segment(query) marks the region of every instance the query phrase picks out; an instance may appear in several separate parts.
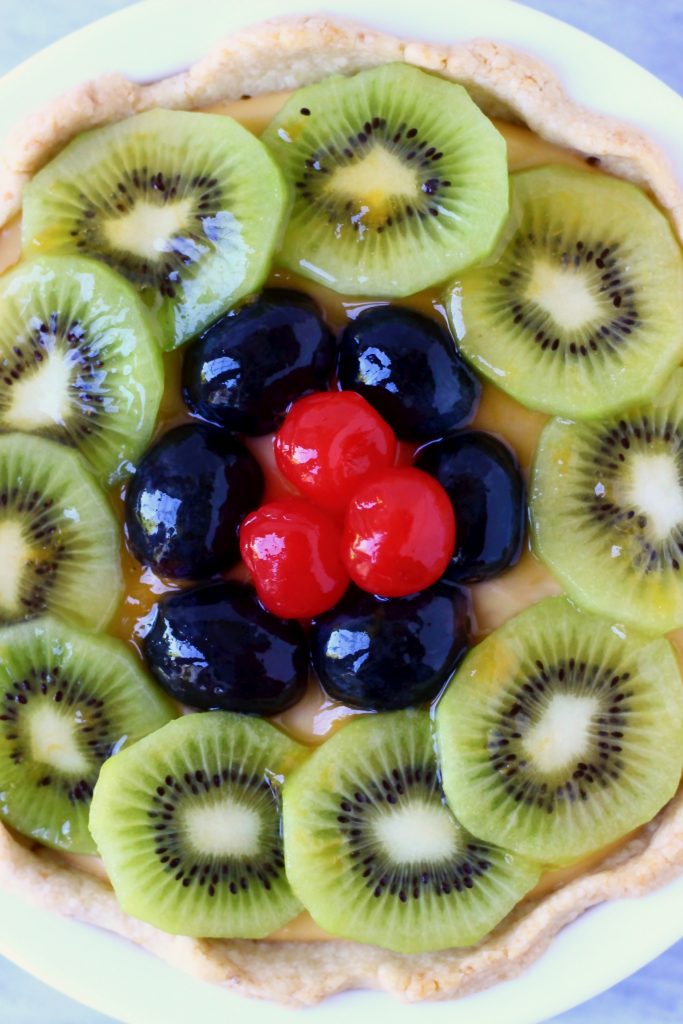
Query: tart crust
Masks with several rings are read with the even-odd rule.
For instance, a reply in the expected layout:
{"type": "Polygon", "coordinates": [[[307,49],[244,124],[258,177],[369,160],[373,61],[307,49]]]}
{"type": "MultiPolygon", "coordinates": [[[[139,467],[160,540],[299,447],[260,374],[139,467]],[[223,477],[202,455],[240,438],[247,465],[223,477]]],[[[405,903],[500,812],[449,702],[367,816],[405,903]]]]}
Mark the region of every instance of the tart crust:
{"type": "Polygon", "coordinates": [[[222,100],[298,88],[334,73],[348,74],[389,61],[405,61],[461,82],[486,114],[524,124],[545,139],[597,159],[602,167],[651,191],[675,223],[679,235],[683,236],[683,190],[662,152],[642,132],[632,126],[573,103],[552,71],[539,60],[493,41],[475,40],[450,46],[403,40],[353,23],[322,17],[274,19],[230,36],[187,71],[148,85],[139,85],[117,74],[103,75],[63,95],[19,124],[6,142],[6,151],[0,159],[0,227],[20,210],[22,187],[57,151],[79,132],[153,108],[197,109],[222,100]]]}
{"type": "MultiPolygon", "coordinates": [[[[683,240],[683,191],[662,153],[637,129],[572,103],[553,74],[542,62],[495,42],[478,40],[452,46],[409,42],[357,25],[323,17],[273,20],[232,36],[184,73],[145,86],[116,75],[107,75],[78,87],[28,118],[13,133],[0,160],[0,228],[19,212],[23,185],[78,132],[155,107],[197,109],[222,100],[297,88],[333,73],[349,73],[390,61],[406,61],[461,82],[487,114],[524,124],[547,140],[579,152],[608,171],[635,182],[654,194],[683,240]]],[[[588,872],[540,898],[524,902],[477,947],[408,956],[348,941],[306,942],[235,940],[201,940],[169,935],[122,913],[110,885],[66,863],[49,849],[26,846],[0,824],[0,884],[37,905],[120,934],[193,975],[244,994],[304,1006],[349,988],[380,988],[409,1001],[452,998],[483,989],[518,973],[545,949],[555,934],[589,907],[606,900],[641,895],[683,872],[683,790],[633,839],[588,872]]]]}

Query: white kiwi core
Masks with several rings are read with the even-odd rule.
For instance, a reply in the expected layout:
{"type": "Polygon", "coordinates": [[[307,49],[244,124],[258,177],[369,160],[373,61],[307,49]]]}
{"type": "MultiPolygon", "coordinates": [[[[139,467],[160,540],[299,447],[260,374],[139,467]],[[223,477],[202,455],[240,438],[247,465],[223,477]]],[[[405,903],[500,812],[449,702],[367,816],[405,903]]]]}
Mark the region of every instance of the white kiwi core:
{"type": "Polygon", "coordinates": [[[245,857],[258,854],[262,826],[261,818],[257,811],[231,799],[226,799],[215,803],[187,807],[182,814],[183,825],[190,843],[200,853],[206,856],[227,857],[245,857]]]}
{"type": "Polygon", "coordinates": [[[647,518],[651,531],[658,540],[665,540],[675,527],[683,522],[683,491],[677,466],[669,454],[665,452],[634,452],[628,461],[629,479],[625,487],[626,502],[641,511],[647,518]]]}
{"type": "Polygon", "coordinates": [[[352,218],[370,227],[376,227],[384,223],[392,211],[395,198],[413,200],[420,195],[418,173],[395,155],[380,145],[374,147],[361,159],[335,169],[326,185],[326,191],[343,199],[353,200],[354,208],[352,218]]]}
{"type": "Polygon", "coordinates": [[[31,550],[25,539],[21,523],[11,519],[0,521],[0,564],[2,568],[0,572],[0,609],[9,614],[15,613],[19,607],[19,598],[21,578],[31,554],[31,550]]]}
{"type": "Polygon", "coordinates": [[[32,756],[35,761],[44,763],[66,774],[78,774],[86,772],[90,767],[86,757],[79,748],[76,740],[75,731],[78,723],[75,719],[59,711],[49,704],[41,704],[30,714],[29,723],[32,756]]]}
{"type": "Polygon", "coordinates": [[[458,853],[459,829],[454,819],[445,807],[418,803],[412,803],[394,809],[378,817],[372,825],[377,840],[394,863],[408,865],[449,859],[458,853]]]}
{"type": "Polygon", "coordinates": [[[187,229],[187,224],[194,203],[190,197],[163,205],[158,205],[140,200],[124,215],[106,220],[103,224],[103,232],[113,248],[126,251],[143,258],[154,261],[170,249],[171,240],[178,235],[182,235],[187,229]]]}
{"type": "Polygon", "coordinates": [[[580,328],[602,318],[603,311],[599,300],[590,288],[585,272],[570,265],[566,266],[543,259],[536,259],[526,290],[525,297],[534,302],[549,315],[558,326],[568,331],[580,328]]]}
{"type": "Polygon", "coordinates": [[[68,418],[69,408],[69,393],[72,371],[66,354],[53,349],[47,360],[39,364],[30,372],[16,381],[9,393],[10,403],[3,416],[3,424],[13,430],[30,431],[54,425],[63,426],[68,418]]]}
{"type": "Polygon", "coordinates": [[[528,730],[522,742],[524,752],[536,768],[543,773],[559,772],[581,759],[589,748],[592,720],[599,710],[599,701],[593,697],[556,694],[551,699],[539,720],[528,730]]]}

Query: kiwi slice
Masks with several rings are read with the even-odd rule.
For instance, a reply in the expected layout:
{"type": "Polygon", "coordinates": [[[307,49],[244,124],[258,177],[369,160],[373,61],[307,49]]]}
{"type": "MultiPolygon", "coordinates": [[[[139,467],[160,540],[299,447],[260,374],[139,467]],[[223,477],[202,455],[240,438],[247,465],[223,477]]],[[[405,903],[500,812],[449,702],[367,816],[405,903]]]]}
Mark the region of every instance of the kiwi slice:
{"type": "Polygon", "coordinates": [[[115,611],[122,593],[122,576],[119,558],[119,528],[111,507],[76,453],[53,441],[25,434],[6,434],[0,438],[0,625],[33,618],[49,611],[88,630],[96,630],[105,626],[115,611]]]}
{"type": "Polygon", "coordinates": [[[123,643],[108,637],[93,637],[47,617],[0,630],[0,817],[23,835],[53,847],[84,854],[97,852],[88,827],[90,802],[102,763],[123,746],[164,725],[174,716],[173,706],[148,679],[134,656],[123,643]]]}
{"type": "Polygon", "coordinates": [[[260,938],[278,929],[302,909],[285,876],[279,791],[284,777],[306,754],[306,750],[265,721],[225,712],[210,712],[182,717],[109,761],[104,767],[95,791],[90,820],[91,830],[123,910],[168,932],[190,936],[260,938]]]}
{"type": "Polygon", "coordinates": [[[683,257],[666,218],[636,186],[613,178],[557,164],[511,175],[511,216],[506,243],[496,262],[463,275],[453,288],[447,301],[451,324],[463,354],[477,371],[530,408],[578,418],[604,414],[653,395],[683,356],[683,257]]]}
{"type": "Polygon", "coordinates": [[[286,870],[293,888],[317,923],[333,935],[374,944],[406,954],[473,944],[490,932],[537,882],[540,869],[524,859],[473,837],[456,819],[446,805],[439,778],[430,719],[428,712],[403,711],[357,718],[319,748],[284,784],[284,822],[286,870]]]}
{"type": "Polygon", "coordinates": [[[364,71],[350,78],[335,76],[294,93],[262,136],[295,190],[294,206],[279,259],[287,267],[337,291],[351,295],[405,296],[437,283],[484,258],[493,247],[506,216],[509,200],[505,141],[471,99],[463,87],[398,62],[364,71]]]}
{"type": "Polygon", "coordinates": [[[287,193],[280,173],[263,144],[234,120],[220,115],[154,110],[80,135],[31,180],[23,192],[23,243],[25,256],[48,250],[75,252],[95,257],[111,266],[135,284],[160,323],[164,348],[177,347],[244,296],[257,290],[268,272],[273,250],[279,239],[287,204],[287,193]]]}
{"type": "Polygon", "coordinates": [[[0,431],[31,431],[77,447],[98,475],[111,483],[129,469],[150,440],[163,390],[163,368],[148,314],[133,288],[114,272],[90,259],[57,255],[26,262],[4,279],[0,291],[0,431]]]}
{"type": "Polygon", "coordinates": [[[533,475],[530,506],[534,549],[581,607],[617,618],[651,633],[664,633],[683,626],[683,371],[677,370],[655,400],[597,421],[585,422],[552,421],[541,433],[533,475]]]}
{"type": "Polygon", "coordinates": [[[603,847],[653,818],[678,789],[683,767],[683,686],[673,648],[667,639],[652,640],[575,608],[564,598],[549,598],[508,621],[469,653],[437,706],[438,739],[445,793],[454,813],[473,833],[545,864],[561,865],[603,847]]]}

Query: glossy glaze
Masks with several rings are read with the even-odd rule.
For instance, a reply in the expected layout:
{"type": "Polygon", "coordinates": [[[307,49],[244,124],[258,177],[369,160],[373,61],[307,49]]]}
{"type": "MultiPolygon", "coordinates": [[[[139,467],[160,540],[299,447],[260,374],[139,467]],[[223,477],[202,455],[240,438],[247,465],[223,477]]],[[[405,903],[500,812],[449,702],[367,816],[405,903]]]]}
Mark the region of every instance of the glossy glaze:
{"type": "MultiPolygon", "coordinates": [[[[482,637],[540,598],[561,593],[561,588],[546,569],[525,549],[519,564],[499,577],[471,586],[476,637],[482,637]]],[[[161,595],[175,593],[182,584],[167,577],[160,577],[142,567],[125,548],[122,553],[126,593],[109,631],[125,640],[140,656],[142,640],[148,630],[151,611],[161,595]]],[[[480,404],[473,426],[499,434],[514,448],[524,473],[528,472],[546,415],[526,409],[488,383],[484,385],[480,404]]],[[[282,713],[275,715],[272,720],[300,742],[319,744],[353,716],[364,713],[327,697],[317,683],[311,681],[302,699],[282,713]]],[[[507,141],[510,171],[557,162],[586,168],[585,158],[539,138],[525,128],[498,121],[494,122],[507,141]]],[[[275,267],[270,276],[268,286],[306,291],[320,304],[331,327],[341,330],[365,309],[386,304],[383,300],[370,301],[347,298],[275,267]]],[[[221,101],[206,109],[235,118],[258,135],[286,101],[286,92],[239,100],[221,101]]],[[[181,352],[165,355],[166,385],[155,436],[191,418],[181,399],[181,352]]],[[[269,500],[292,492],[275,465],[271,437],[245,440],[266,470],[266,496],[269,500]]],[[[546,893],[595,866],[608,851],[599,851],[588,860],[558,871],[546,871],[532,897],[546,893]]],[[[434,288],[394,304],[422,312],[448,329],[440,292],[434,288]]],[[[270,938],[301,941],[330,939],[305,913],[270,938]]],[[[21,223],[19,217],[0,232],[0,273],[19,260],[21,223]]],[[[118,489],[111,494],[115,510],[123,522],[123,499],[118,489]]],[[[683,629],[670,636],[683,658],[683,629]]],[[[413,452],[402,445],[401,464],[409,464],[413,452]]],[[[230,576],[247,578],[243,565],[237,566],[230,576]]],[[[101,871],[98,859],[89,857],[91,871],[101,871]]]]}
{"type": "MultiPolygon", "coordinates": [[[[477,638],[485,635],[522,609],[542,598],[562,591],[548,571],[526,549],[518,565],[502,575],[471,587],[477,638]]],[[[182,584],[167,577],[160,577],[142,567],[125,548],[122,553],[126,593],[109,631],[127,641],[139,655],[142,639],[149,627],[150,612],[161,595],[176,591],[182,584]]],[[[546,415],[526,409],[491,385],[485,383],[474,427],[499,434],[514,448],[524,473],[528,473],[539,434],[547,419],[546,415]]],[[[275,719],[284,729],[303,742],[318,743],[357,712],[327,698],[316,684],[311,684],[303,700],[275,719]]],[[[556,162],[586,168],[585,157],[541,139],[524,127],[496,120],[496,126],[506,139],[510,171],[556,162]]],[[[304,291],[314,297],[332,328],[340,331],[364,310],[387,304],[384,300],[362,300],[349,298],[275,267],[269,278],[268,287],[304,291]]],[[[255,134],[260,134],[290,94],[283,92],[236,100],[223,100],[205,109],[235,118],[255,134]]],[[[156,430],[157,438],[173,426],[190,421],[190,416],[181,398],[182,351],[164,355],[166,386],[156,430]]],[[[293,493],[275,466],[270,436],[244,441],[266,470],[266,500],[293,493]]],[[[419,311],[448,329],[440,292],[433,288],[393,304],[419,311]]],[[[21,222],[18,217],[0,232],[0,272],[14,265],[19,259],[21,248],[21,222]]],[[[119,489],[111,493],[114,508],[123,521],[123,501],[119,489]]],[[[410,464],[411,449],[401,445],[401,464],[410,464]]],[[[683,630],[670,636],[683,655],[683,630]]],[[[246,571],[240,564],[230,574],[245,579],[246,571]]]]}
{"type": "MultiPolygon", "coordinates": [[[[536,600],[561,592],[557,583],[540,563],[526,550],[518,566],[501,576],[471,587],[476,635],[481,637],[536,600]]],[[[140,654],[142,639],[149,628],[150,613],[161,595],[174,592],[181,584],[167,577],[160,577],[141,567],[125,548],[123,558],[126,593],[110,631],[128,642],[140,654]]],[[[487,383],[473,426],[502,435],[514,448],[524,472],[528,472],[539,434],[548,417],[526,409],[487,383]]],[[[274,720],[299,741],[317,744],[359,712],[327,697],[316,682],[311,682],[302,700],[274,720]]],[[[269,287],[305,291],[314,297],[332,328],[340,331],[364,310],[385,304],[382,300],[368,301],[348,298],[275,267],[269,279],[269,287]]],[[[558,161],[585,167],[582,157],[543,141],[524,128],[497,122],[507,141],[510,170],[558,161]]],[[[157,438],[168,428],[191,420],[181,397],[182,351],[165,355],[166,387],[157,427],[157,438]]],[[[236,118],[258,134],[282,105],[287,93],[218,103],[210,110],[236,118]]],[[[266,473],[266,501],[292,493],[292,489],[275,466],[271,437],[244,440],[248,448],[257,456],[266,473]]],[[[416,310],[448,328],[439,290],[429,290],[399,301],[396,305],[416,310]]],[[[17,219],[0,236],[0,268],[15,264],[20,252],[20,223],[17,219]]],[[[400,463],[411,464],[412,447],[401,445],[400,463]]],[[[111,494],[115,509],[123,517],[121,496],[118,491],[111,494]]],[[[240,564],[229,575],[247,579],[245,567],[240,564]]]]}

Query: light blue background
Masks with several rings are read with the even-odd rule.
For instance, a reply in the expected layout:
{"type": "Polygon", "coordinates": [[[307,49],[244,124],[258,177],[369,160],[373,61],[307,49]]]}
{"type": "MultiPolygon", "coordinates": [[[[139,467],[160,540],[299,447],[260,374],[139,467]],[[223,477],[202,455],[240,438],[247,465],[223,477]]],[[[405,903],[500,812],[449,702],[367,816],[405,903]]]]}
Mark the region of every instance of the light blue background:
{"type": "MultiPolygon", "coordinates": [[[[683,0],[529,0],[529,5],[568,21],[602,39],[648,68],[677,90],[683,93],[683,0]]],[[[682,942],[627,981],[582,1007],[556,1018],[554,1024],[683,1024],[683,946],[682,942]]],[[[59,37],[95,19],[128,6],[127,0],[0,0],[0,74],[59,37]]],[[[107,1024],[108,1019],[68,1001],[0,957],[0,1024],[107,1024]]],[[[334,6],[312,0],[311,8],[334,6]]]]}

